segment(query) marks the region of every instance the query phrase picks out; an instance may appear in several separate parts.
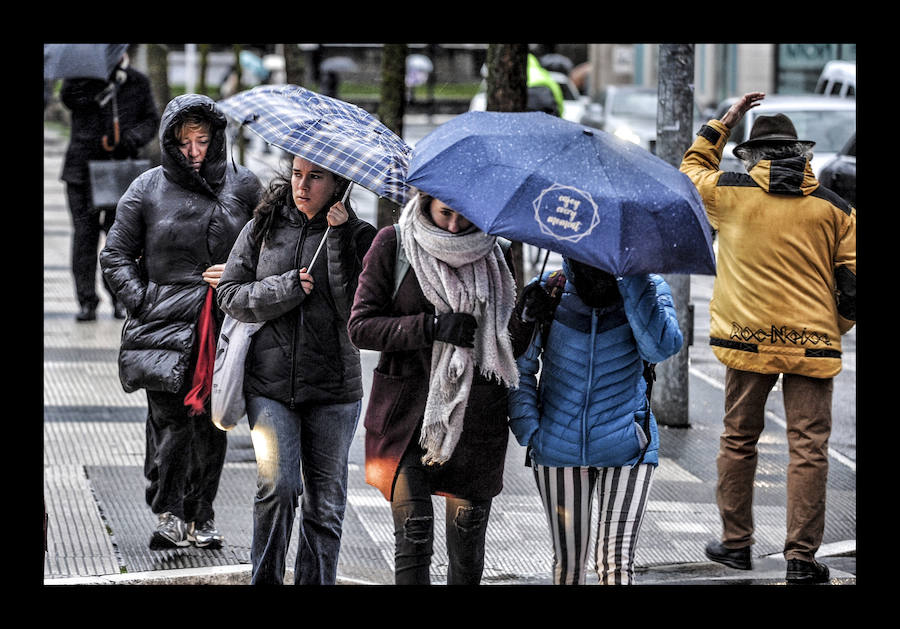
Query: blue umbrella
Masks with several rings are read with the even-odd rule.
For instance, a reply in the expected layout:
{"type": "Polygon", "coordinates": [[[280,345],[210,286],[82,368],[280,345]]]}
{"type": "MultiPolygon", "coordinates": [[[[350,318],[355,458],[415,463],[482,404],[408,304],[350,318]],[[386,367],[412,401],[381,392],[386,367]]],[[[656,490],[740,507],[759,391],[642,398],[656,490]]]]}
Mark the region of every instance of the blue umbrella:
{"type": "Polygon", "coordinates": [[[104,80],[109,80],[112,71],[127,50],[128,44],[98,44],[65,43],[61,44],[44,44],[44,79],[89,78],[104,80]]]}
{"type": "Polygon", "coordinates": [[[415,145],[406,182],[446,203],[486,232],[550,250],[618,275],[646,273],[716,273],[710,227],[700,198],[692,182],[679,170],[641,148],[606,133],[540,112],[514,113],[474,111],[460,115],[434,130],[415,145]]]}
{"type": "Polygon", "coordinates": [[[352,104],[293,85],[264,85],[236,94],[217,103],[225,114],[261,137],[270,144],[314,163],[358,184],[380,196],[401,204],[405,203],[408,190],[405,179],[411,149],[403,140],[368,112],[352,104]]]}
{"type": "Polygon", "coordinates": [[[258,81],[264,81],[268,79],[270,72],[265,67],[261,58],[252,52],[247,50],[242,50],[239,55],[239,59],[242,70],[250,71],[258,81]]]}

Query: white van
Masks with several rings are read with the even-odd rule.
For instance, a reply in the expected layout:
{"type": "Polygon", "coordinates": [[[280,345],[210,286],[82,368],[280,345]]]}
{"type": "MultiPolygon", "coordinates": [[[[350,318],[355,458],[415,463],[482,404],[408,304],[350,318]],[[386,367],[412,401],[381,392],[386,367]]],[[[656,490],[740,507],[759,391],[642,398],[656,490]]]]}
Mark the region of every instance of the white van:
{"type": "Polygon", "coordinates": [[[843,97],[856,97],[856,63],[844,61],[829,61],[824,67],[816,85],[814,92],[820,94],[843,97]]]}

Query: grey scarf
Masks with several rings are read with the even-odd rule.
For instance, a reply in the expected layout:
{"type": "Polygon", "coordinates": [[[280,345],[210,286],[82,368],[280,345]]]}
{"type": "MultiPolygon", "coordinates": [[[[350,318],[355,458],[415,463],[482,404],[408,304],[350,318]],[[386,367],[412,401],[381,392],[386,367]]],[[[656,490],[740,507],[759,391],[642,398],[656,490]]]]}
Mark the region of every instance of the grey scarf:
{"type": "Polygon", "coordinates": [[[507,328],[515,303],[515,283],[496,238],[476,229],[460,234],[453,234],[437,227],[420,210],[417,196],[405,206],[398,223],[405,253],[427,299],[435,308],[436,313],[465,312],[473,315],[478,323],[473,348],[465,348],[435,340],[432,353],[430,383],[420,440],[425,452],[423,464],[442,464],[449,460],[462,433],[463,421],[476,364],[485,377],[495,377],[507,387],[518,387],[518,373],[507,328]]]}

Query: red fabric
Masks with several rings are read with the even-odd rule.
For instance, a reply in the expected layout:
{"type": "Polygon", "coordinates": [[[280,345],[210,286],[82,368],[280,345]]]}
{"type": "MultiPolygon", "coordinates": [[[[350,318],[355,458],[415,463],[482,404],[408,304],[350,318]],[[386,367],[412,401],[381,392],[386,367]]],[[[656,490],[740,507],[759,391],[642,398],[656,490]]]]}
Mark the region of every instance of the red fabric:
{"type": "Polygon", "coordinates": [[[185,405],[189,407],[189,415],[198,415],[204,412],[206,401],[209,397],[211,390],[216,345],[215,330],[212,307],[213,307],[214,291],[210,286],[198,320],[198,356],[192,379],[192,387],[184,399],[185,405]]]}

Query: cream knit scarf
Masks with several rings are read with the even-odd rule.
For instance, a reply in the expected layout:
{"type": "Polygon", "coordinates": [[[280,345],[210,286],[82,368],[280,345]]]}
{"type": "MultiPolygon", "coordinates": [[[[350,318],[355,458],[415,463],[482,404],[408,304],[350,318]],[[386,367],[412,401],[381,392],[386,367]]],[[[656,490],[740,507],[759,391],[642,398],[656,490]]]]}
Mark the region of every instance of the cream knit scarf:
{"type": "Polygon", "coordinates": [[[453,234],[437,227],[421,212],[417,196],[405,206],[398,223],[405,253],[426,297],[438,314],[452,312],[473,314],[478,324],[473,348],[465,348],[440,341],[433,342],[430,383],[420,440],[425,451],[424,464],[442,464],[449,460],[462,433],[463,421],[476,364],[485,377],[495,377],[507,387],[518,387],[518,373],[507,328],[516,300],[515,284],[496,238],[476,229],[462,234],[453,234]]]}

